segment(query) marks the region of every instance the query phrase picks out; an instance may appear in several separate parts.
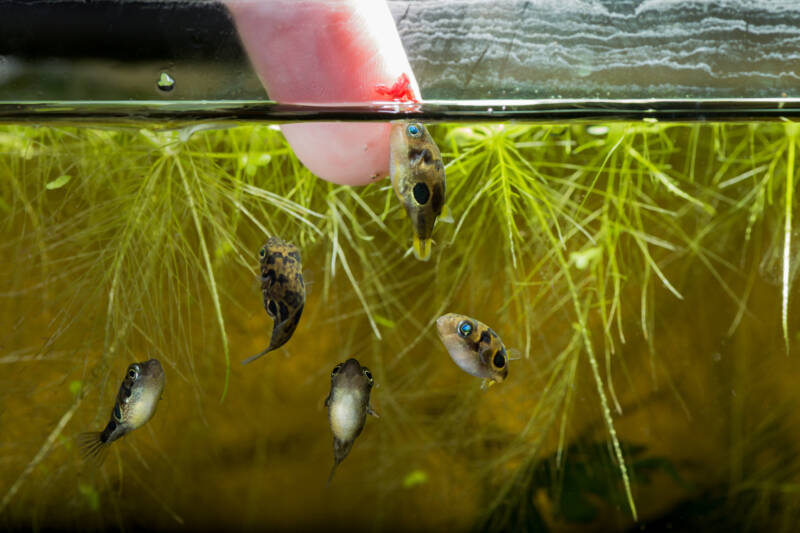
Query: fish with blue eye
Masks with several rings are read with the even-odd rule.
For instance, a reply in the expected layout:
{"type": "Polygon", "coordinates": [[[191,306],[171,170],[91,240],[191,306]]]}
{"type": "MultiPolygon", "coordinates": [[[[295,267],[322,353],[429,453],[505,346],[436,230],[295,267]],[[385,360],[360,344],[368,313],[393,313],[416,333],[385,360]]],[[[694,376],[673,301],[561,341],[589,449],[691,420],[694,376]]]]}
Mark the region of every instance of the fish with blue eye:
{"type": "Polygon", "coordinates": [[[273,328],[269,345],[265,350],[243,361],[242,364],[247,364],[280,347],[288,342],[296,329],[304,308],[306,294],[302,271],[302,263],[300,253],[296,246],[277,237],[271,237],[260,251],[261,285],[265,310],[273,321],[273,328]]]}
{"type": "Polygon", "coordinates": [[[437,318],[436,325],[439,336],[453,361],[464,371],[471,375],[494,382],[501,383],[507,378],[509,356],[501,339],[492,329],[485,324],[473,318],[460,314],[450,313],[437,318]]]}
{"type": "Polygon", "coordinates": [[[102,462],[110,444],[132,431],[139,428],[152,418],[154,414],[165,385],[165,375],[159,360],[151,359],[143,362],[131,364],[126,371],[126,375],[121,385],[108,423],[103,431],[97,432],[82,433],[78,438],[80,448],[85,459],[95,460],[98,464],[102,462]]]}
{"type": "Polygon", "coordinates": [[[417,259],[426,261],[430,258],[432,234],[437,218],[444,220],[452,220],[447,211],[445,204],[446,193],[445,170],[440,151],[427,130],[421,123],[401,121],[392,123],[390,137],[390,176],[394,191],[403,205],[412,224],[413,236],[413,250],[417,259]]]}

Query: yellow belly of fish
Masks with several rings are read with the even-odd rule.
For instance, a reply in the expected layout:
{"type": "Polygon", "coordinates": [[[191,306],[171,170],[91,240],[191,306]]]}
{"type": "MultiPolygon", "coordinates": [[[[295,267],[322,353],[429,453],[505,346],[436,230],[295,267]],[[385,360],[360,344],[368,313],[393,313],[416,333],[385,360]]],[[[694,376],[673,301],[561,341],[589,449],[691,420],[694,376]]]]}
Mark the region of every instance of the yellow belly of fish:
{"type": "Polygon", "coordinates": [[[334,435],[339,439],[345,441],[353,439],[359,426],[358,414],[361,402],[360,394],[350,392],[344,394],[334,402],[331,408],[331,424],[334,435]]]}

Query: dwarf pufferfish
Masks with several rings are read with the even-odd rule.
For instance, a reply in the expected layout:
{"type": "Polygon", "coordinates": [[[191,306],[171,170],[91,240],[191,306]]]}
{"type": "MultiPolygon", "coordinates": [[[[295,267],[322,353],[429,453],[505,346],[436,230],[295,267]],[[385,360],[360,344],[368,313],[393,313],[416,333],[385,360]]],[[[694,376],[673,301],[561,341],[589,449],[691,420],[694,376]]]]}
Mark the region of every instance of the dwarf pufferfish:
{"type": "Polygon", "coordinates": [[[415,122],[400,121],[392,123],[390,135],[390,177],[394,191],[402,203],[412,224],[414,253],[418,260],[426,261],[430,258],[432,234],[437,218],[450,219],[445,204],[446,191],[445,170],[439,149],[428,131],[421,123],[415,122]]]}
{"type": "Polygon", "coordinates": [[[261,275],[261,284],[264,308],[273,321],[273,328],[269,345],[265,350],[243,361],[242,364],[247,364],[280,347],[289,341],[298,324],[304,308],[306,295],[302,272],[302,263],[299,249],[294,245],[274,236],[259,250],[261,275]]]}
{"type": "Polygon", "coordinates": [[[128,368],[119,390],[109,421],[102,432],[94,432],[82,433],[78,438],[80,448],[85,459],[93,459],[100,463],[104,458],[109,445],[130,432],[142,426],[151,419],[154,414],[165,385],[165,375],[160,362],[156,359],[150,359],[143,362],[131,364],[128,368]]]}
{"type": "Polygon", "coordinates": [[[329,475],[328,484],[332,479],[337,467],[348,455],[356,438],[360,435],[364,427],[367,414],[379,417],[370,405],[370,393],[374,383],[373,377],[369,369],[362,365],[353,357],[335,366],[331,373],[331,389],[325,403],[329,410],[329,422],[333,435],[334,464],[329,475]]]}
{"type": "Polygon", "coordinates": [[[437,318],[436,323],[437,331],[451,358],[460,368],[471,375],[499,383],[503,382],[507,378],[509,358],[505,347],[499,336],[487,325],[473,318],[460,314],[450,313],[437,318]]]}

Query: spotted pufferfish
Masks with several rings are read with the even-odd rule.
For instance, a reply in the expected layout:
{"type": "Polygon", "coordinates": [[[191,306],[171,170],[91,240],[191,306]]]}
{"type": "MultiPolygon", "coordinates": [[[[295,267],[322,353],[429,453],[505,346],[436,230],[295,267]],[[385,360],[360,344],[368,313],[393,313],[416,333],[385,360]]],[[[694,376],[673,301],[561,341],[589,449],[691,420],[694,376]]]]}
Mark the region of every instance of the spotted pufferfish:
{"type": "Polygon", "coordinates": [[[446,186],[444,166],[440,152],[427,129],[421,123],[415,122],[400,121],[392,123],[390,137],[390,176],[394,192],[402,203],[412,224],[413,236],[413,250],[417,259],[426,261],[430,258],[432,233],[437,219],[451,220],[445,205],[446,186]]]}
{"type": "Polygon", "coordinates": [[[501,383],[507,378],[509,358],[505,347],[499,336],[487,325],[473,318],[461,314],[449,313],[438,318],[436,322],[438,333],[450,356],[461,369],[471,375],[494,382],[501,383]]]}
{"type": "Polygon", "coordinates": [[[306,292],[302,274],[302,263],[300,253],[296,246],[277,237],[271,237],[260,251],[261,286],[263,295],[264,308],[273,321],[273,328],[269,345],[265,350],[243,361],[242,364],[246,364],[282,346],[289,341],[298,324],[304,308],[306,292]]]}
{"type": "Polygon", "coordinates": [[[151,359],[143,362],[131,364],[126,371],[125,377],[119,389],[115,403],[111,413],[109,421],[103,431],[83,433],[78,436],[79,445],[85,460],[95,460],[98,464],[102,462],[110,444],[143,425],[152,418],[154,414],[165,385],[165,375],[160,362],[156,359],[151,359]]]}

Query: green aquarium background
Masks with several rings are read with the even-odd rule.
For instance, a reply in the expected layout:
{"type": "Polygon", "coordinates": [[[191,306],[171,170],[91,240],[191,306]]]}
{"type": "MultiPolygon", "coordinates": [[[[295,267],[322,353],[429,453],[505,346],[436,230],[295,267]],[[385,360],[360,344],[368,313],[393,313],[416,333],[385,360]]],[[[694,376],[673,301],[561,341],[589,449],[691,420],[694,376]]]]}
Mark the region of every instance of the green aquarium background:
{"type": "Polygon", "coordinates": [[[643,123],[547,125],[495,123],[429,126],[447,164],[447,201],[455,222],[436,224],[432,260],[420,263],[409,253],[412,229],[387,180],[364,187],[337,186],[317,179],[299,163],[275,125],[251,125],[197,131],[105,127],[1,126],[0,136],[0,528],[236,529],[629,531],[794,531],[800,512],[798,328],[794,284],[800,251],[795,198],[798,128],[793,122],[694,124],[643,123]],[[268,345],[272,324],[264,309],[258,281],[258,250],[272,234],[296,243],[302,252],[308,296],[299,327],[287,345],[248,366],[239,363],[268,345]],[[152,357],[164,364],[167,385],[153,420],[116,443],[98,470],[83,464],[74,437],[105,425],[127,365],[152,357]],[[325,402],[332,367],[353,355],[376,376],[371,402],[377,411],[326,489],[333,454],[325,402]],[[490,325],[520,357],[510,362],[508,380],[487,389],[453,364],[435,332],[434,319],[448,311],[471,315],[490,325]]]}

